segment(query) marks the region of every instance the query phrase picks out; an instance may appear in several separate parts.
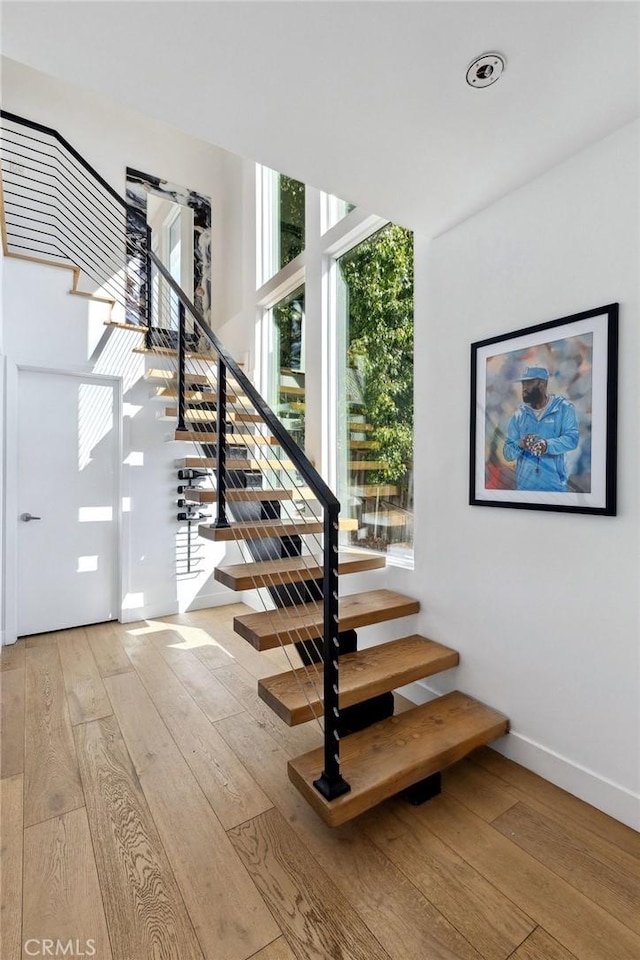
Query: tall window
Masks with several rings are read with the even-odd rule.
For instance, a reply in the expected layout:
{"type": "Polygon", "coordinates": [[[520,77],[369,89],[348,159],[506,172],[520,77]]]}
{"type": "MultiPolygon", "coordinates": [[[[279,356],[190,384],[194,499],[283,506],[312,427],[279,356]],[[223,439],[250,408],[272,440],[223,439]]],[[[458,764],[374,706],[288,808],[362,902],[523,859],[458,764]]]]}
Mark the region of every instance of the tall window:
{"type": "Polygon", "coordinates": [[[339,493],[345,515],[357,519],[359,528],[350,535],[352,544],[386,552],[402,560],[412,560],[413,550],[413,234],[395,225],[389,225],[346,254],[339,261],[338,453],[339,493]]]}
{"type": "Polygon", "coordinates": [[[283,424],[300,446],[304,449],[305,425],[305,359],[304,336],[305,295],[304,287],[300,287],[273,307],[272,311],[273,325],[273,363],[270,380],[273,387],[272,403],[283,424]]]}
{"type": "Polygon", "coordinates": [[[301,253],[305,247],[305,184],[281,174],[279,174],[279,260],[278,269],[282,268],[301,253]]]}
{"type": "Polygon", "coordinates": [[[259,223],[258,284],[267,282],[289,263],[301,254],[305,247],[305,184],[265,167],[258,166],[259,209],[258,213],[259,223]]]}

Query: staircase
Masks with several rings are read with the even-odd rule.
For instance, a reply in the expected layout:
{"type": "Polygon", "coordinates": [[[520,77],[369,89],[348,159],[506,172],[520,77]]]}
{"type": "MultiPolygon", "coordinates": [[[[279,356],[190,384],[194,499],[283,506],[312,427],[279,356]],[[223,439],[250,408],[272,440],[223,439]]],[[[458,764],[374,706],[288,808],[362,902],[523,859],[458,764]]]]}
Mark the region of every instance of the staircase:
{"type": "MultiPolygon", "coordinates": [[[[75,293],[82,274],[90,279],[98,298],[113,308],[106,324],[111,337],[133,332],[141,336],[135,351],[145,355],[146,376],[159,419],[170,426],[167,442],[178,445],[175,461],[184,522],[197,524],[200,538],[238,544],[244,562],[218,566],[214,578],[233,591],[251,591],[263,609],[235,617],[234,631],[257,650],[283,649],[291,669],[258,681],[258,695],[288,726],[313,721],[322,727],[325,746],[289,761],[288,778],[329,826],[341,825],[393,795],[408,790],[411,800],[422,799],[438,791],[440,770],[508,732],[506,717],[463,693],[453,692],[394,716],[392,690],[458,666],[458,653],[416,633],[358,650],[356,630],[415,615],[420,610],[418,601],[383,587],[350,594],[348,575],[383,570],[385,556],[349,547],[348,534],[357,521],[339,518],[340,504],[290,434],[152,251],[149,234],[145,247],[133,250],[124,233],[129,213],[127,205],[56,131],[3,112],[3,253],[73,269],[75,293]],[[118,211],[110,220],[83,213],[79,229],[77,208],[84,211],[86,184],[91,183],[97,210],[107,202],[118,211]],[[127,279],[132,270],[142,295],[137,304],[139,323],[131,323],[132,307],[127,279]],[[30,170],[31,185],[15,184],[15,167],[30,170]],[[74,192],[75,170],[83,179],[83,190],[74,192]],[[55,218],[48,210],[47,194],[57,204],[55,218]],[[153,323],[161,315],[171,326],[162,329],[153,323]],[[56,193],[59,180],[66,182],[63,198],[56,193]],[[215,507],[214,520],[201,513],[215,507]]],[[[349,425],[352,480],[366,510],[371,502],[390,501],[382,522],[404,524],[395,485],[368,483],[367,474],[383,468],[384,462],[363,417],[355,413],[349,425]]],[[[293,434],[303,433],[304,374],[287,369],[279,386],[279,411],[291,421],[293,434]]]]}

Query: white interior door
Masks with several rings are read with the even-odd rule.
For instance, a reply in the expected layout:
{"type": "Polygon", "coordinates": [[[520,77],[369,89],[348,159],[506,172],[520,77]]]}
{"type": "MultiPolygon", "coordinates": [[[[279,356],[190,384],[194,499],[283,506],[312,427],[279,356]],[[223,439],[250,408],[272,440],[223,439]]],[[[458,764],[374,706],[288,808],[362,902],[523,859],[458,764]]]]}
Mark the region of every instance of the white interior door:
{"type": "Polygon", "coordinates": [[[18,468],[17,617],[18,635],[22,636],[117,618],[118,576],[118,484],[119,442],[116,417],[118,400],[116,384],[95,378],[21,370],[18,375],[18,468]]]}

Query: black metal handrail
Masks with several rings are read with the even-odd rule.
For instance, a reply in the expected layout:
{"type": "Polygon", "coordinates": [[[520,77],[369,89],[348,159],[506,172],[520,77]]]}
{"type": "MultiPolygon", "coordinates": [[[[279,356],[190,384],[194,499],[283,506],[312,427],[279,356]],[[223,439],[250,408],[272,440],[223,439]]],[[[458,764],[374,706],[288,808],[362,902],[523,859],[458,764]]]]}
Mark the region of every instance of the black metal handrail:
{"type": "Polygon", "coordinates": [[[0,110],[0,117],[46,134],[57,140],[82,167],[90,173],[111,196],[115,201],[126,209],[128,204],[98,172],[93,166],[86,161],[70,143],[53,128],[38,123],[4,110],[0,110]]]}
{"type": "MultiPolygon", "coordinates": [[[[147,228],[146,249],[138,249],[134,252],[143,261],[147,281],[146,300],[139,306],[146,312],[145,323],[151,328],[151,268],[155,268],[177,299],[179,319],[178,358],[178,427],[184,429],[186,386],[185,368],[186,346],[186,310],[191,315],[196,329],[214,350],[218,360],[218,391],[217,410],[218,431],[216,476],[218,512],[216,526],[229,526],[226,514],[226,496],[225,447],[227,378],[229,374],[244,392],[260,417],[310,488],[324,512],[323,606],[324,714],[324,769],[314,785],[328,799],[334,799],[350,789],[340,772],[339,739],[339,652],[338,591],[338,521],[340,502],[231,355],[226,350],[204,318],[151,249],[150,232],[147,228]]],[[[128,213],[132,208],[82,156],[54,129],[3,110],[0,115],[4,119],[52,137],[84,170],[83,176],[96,182],[128,213]]],[[[86,240],[92,243],[94,256],[101,257],[102,237],[92,237],[86,240]]],[[[101,260],[99,264],[85,254],[79,260],[90,260],[97,274],[105,267],[101,260]]],[[[55,212],[53,216],[64,236],[65,228],[55,212]]],[[[79,192],[83,211],[86,194],[84,187],[79,192]]],[[[60,183],[58,175],[44,174],[60,183]]],[[[109,230],[113,230],[113,218],[110,214],[109,230]]],[[[69,209],[74,210],[75,197],[69,209]]],[[[63,196],[69,188],[64,184],[63,196]]],[[[66,237],[69,246],[76,246],[66,237]]],[[[32,231],[48,235],[46,231],[32,231]]],[[[34,243],[48,242],[35,239],[34,243]]],[[[125,248],[129,252],[129,240],[125,248]]]]}

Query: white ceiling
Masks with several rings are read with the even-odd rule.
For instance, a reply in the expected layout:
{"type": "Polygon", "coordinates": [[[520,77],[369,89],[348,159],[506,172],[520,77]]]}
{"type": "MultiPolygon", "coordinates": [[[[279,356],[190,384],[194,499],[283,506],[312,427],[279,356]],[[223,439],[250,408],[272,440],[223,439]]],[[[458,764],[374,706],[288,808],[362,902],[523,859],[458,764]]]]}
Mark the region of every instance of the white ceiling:
{"type": "Polygon", "coordinates": [[[516,2],[382,2],[52,2],[3,2],[2,47],[7,56],[110,97],[230,151],[257,160],[427,234],[434,236],[639,115],[639,4],[635,2],[516,2]],[[507,70],[498,84],[481,91],[465,83],[466,67],[477,54],[495,50],[507,56],[507,70]]]}

